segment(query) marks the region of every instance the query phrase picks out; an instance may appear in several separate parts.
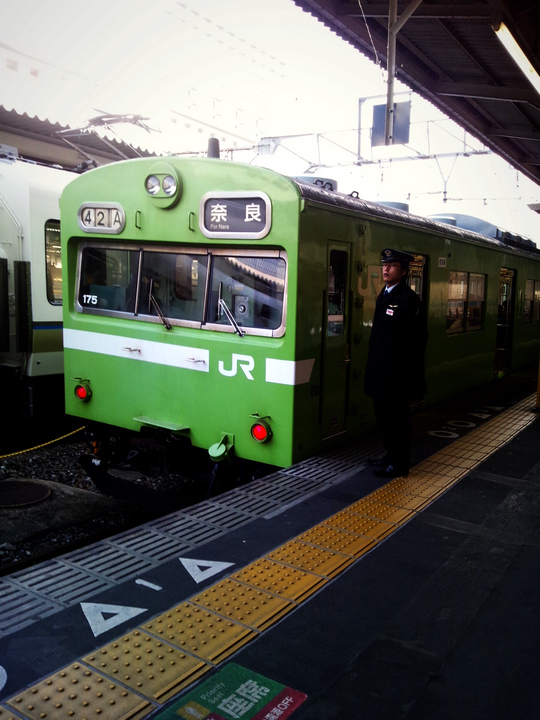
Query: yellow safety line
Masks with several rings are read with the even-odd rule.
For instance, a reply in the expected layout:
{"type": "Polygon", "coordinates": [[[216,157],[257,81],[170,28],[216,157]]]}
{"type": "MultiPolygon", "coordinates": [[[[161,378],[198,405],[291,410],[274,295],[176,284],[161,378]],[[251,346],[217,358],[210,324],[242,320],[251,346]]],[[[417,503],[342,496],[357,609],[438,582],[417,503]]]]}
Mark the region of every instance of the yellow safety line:
{"type": "Polygon", "coordinates": [[[67,718],[70,711],[76,712],[80,701],[74,692],[71,706],[65,693],[56,694],[85,674],[85,719],[100,718],[106,705],[108,720],[148,717],[158,706],[177,695],[304,602],[314,593],[394,532],[538,418],[531,410],[531,398],[527,398],[414,467],[408,476],[397,478],[235,573],[221,580],[142,626],[137,628],[8,700],[6,709],[14,708],[28,718],[54,717],[54,706],[60,699],[67,718]],[[93,683],[100,692],[91,698],[93,683]]]}
{"type": "Polygon", "coordinates": [[[54,439],[45,443],[43,443],[27,449],[3,455],[0,456],[0,460],[22,454],[45,447],[60,441],[85,429],[86,426],[83,426],[62,436],[54,439]]]}

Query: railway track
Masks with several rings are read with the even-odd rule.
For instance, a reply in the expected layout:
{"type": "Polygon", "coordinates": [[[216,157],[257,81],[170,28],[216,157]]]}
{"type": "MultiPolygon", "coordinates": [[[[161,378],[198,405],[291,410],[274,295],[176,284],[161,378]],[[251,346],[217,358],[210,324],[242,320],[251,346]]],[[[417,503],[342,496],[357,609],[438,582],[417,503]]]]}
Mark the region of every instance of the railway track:
{"type": "Polygon", "coordinates": [[[2,453],[0,457],[0,576],[87,545],[174,511],[193,505],[232,487],[232,478],[212,476],[212,466],[199,464],[199,468],[191,464],[191,473],[160,472],[160,468],[146,467],[144,473],[133,464],[106,472],[96,472],[92,466],[88,443],[84,440],[84,428],[81,427],[40,443],[35,426],[29,426],[17,434],[16,450],[2,453]],[[21,450],[23,432],[29,446],[21,450]]]}

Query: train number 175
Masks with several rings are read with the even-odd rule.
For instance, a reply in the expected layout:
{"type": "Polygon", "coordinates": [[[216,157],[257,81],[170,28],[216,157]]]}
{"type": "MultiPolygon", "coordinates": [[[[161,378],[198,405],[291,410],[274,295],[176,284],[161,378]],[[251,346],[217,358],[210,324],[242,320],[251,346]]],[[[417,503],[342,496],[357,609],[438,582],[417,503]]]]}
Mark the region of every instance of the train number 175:
{"type": "Polygon", "coordinates": [[[84,294],[83,297],[83,304],[88,305],[97,305],[98,299],[96,295],[84,294]]]}

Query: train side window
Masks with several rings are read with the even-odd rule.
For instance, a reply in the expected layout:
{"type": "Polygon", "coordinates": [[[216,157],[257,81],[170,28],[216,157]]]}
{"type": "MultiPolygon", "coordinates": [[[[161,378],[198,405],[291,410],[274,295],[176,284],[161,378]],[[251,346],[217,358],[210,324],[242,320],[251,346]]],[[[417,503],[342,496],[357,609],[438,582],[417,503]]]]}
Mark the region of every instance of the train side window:
{"type": "Polygon", "coordinates": [[[485,274],[451,271],[449,278],[447,313],[447,334],[452,334],[482,330],[484,322],[484,314],[486,279],[485,274]]]}
{"type": "Polygon", "coordinates": [[[346,252],[339,250],[331,250],[330,253],[328,275],[328,316],[327,335],[331,336],[344,334],[345,304],[346,278],[348,256],[346,252]]]}
{"type": "Polygon", "coordinates": [[[534,293],[535,285],[535,280],[526,280],[525,285],[524,303],[523,314],[523,321],[527,323],[532,322],[533,314],[534,293]]]}
{"type": "Polygon", "coordinates": [[[465,307],[468,289],[468,277],[466,272],[461,272],[451,271],[449,278],[447,312],[447,334],[461,333],[465,331],[465,317],[466,319],[465,307]]]}
{"type": "Polygon", "coordinates": [[[418,254],[414,254],[414,260],[410,263],[408,276],[407,277],[407,283],[416,294],[425,302],[426,298],[424,296],[424,275],[426,268],[426,257],[418,254]]]}
{"type": "Polygon", "coordinates": [[[532,322],[538,322],[540,319],[540,281],[526,280],[525,287],[524,305],[523,316],[523,321],[527,323],[532,322]]]}
{"type": "Polygon", "coordinates": [[[87,246],[82,251],[80,264],[79,303],[83,310],[97,310],[113,312],[134,312],[139,259],[139,251],[133,250],[87,246]]]}
{"type": "Polygon", "coordinates": [[[48,220],[45,224],[45,247],[46,269],[46,285],[48,302],[54,305],[62,305],[62,281],[61,272],[62,268],[61,257],[60,234],[60,222],[56,220],[48,220]]]}
{"type": "Polygon", "coordinates": [[[481,330],[483,326],[484,310],[485,296],[486,276],[482,274],[470,273],[469,278],[468,306],[467,311],[467,330],[472,331],[481,330]]]}
{"type": "Polygon", "coordinates": [[[207,323],[232,327],[228,314],[230,313],[239,327],[267,330],[276,330],[282,325],[286,263],[282,257],[248,256],[227,256],[213,255],[210,295],[208,306],[207,323]]]}

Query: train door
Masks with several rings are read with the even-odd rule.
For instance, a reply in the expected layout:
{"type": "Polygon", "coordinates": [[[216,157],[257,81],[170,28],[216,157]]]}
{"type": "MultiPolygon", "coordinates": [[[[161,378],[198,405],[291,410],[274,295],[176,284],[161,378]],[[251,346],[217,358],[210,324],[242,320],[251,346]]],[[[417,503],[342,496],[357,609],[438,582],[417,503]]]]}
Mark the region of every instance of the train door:
{"type": "Polygon", "coordinates": [[[498,306],[495,370],[503,370],[510,367],[513,323],[513,290],[514,270],[501,267],[499,281],[498,306]]]}
{"type": "Polygon", "coordinates": [[[327,275],[328,281],[325,296],[323,326],[321,408],[321,416],[322,438],[328,438],[345,431],[347,407],[349,352],[349,289],[350,245],[336,241],[329,241],[328,245],[327,266],[328,270],[327,275]]]}

